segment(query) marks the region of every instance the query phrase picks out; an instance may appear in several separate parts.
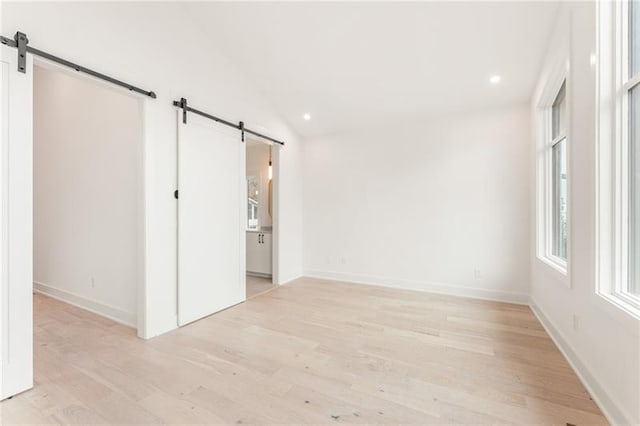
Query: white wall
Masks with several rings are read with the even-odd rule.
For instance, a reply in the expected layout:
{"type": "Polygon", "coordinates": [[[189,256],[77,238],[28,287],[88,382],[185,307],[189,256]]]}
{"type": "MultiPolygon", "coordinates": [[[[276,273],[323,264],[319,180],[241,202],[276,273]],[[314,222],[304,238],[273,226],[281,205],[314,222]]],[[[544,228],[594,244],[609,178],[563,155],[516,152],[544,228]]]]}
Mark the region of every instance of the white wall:
{"type": "Polygon", "coordinates": [[[513,108],[435,117],[420,123],[401,123],[307,141],[304,146],[304,261],[305,275],[521,302],[528,301],[529,255],[529,208],[528,204],[529,154],[529,117],[526,105],[513,108]]]}
{"type": "Polygon", "coordinates": [[[176,202],[172,195],[176,185],[176,125],[178,112],[172,105],[173,100],[185,96],[193,106],[234,121],[244,120],[247,126],[287,142],[279,152],[281,187],[277,201],[281,210],[279,271],[281,283],[301,276],[302,266],[301,172],[297,137],[275,113],[268,103],[242,78],[242,71],[233,66],[210,45],[186,16],[181,5],[173,3],[70,3],[62,2],[40,3],[2,2],[2,34],[10,36],[19,30],[28,34],[31,45],[129,82],[156,92],[158,99],[144,99],[146,248],[146,287],[143,295],[146,329],[138,329],[142,336],[151,337],[176,328],[176,202]]]}
{"type": "MultiPolygon", "coordinates": [[[[540,81],[532,100],[531,110],[532,120],[537,120],[537,106],[547,80],[559,63],[568,58],[570,63],[567,79],[569,118],[569,213],[570,223],[569,246],[569,277],[564,277],[537,258],[532,242],[531,273],[531,293],[532,305],[610,420],[616,424],[640,424],[640,323],[596,295],[595,268],[596,240],[595,205],[596,123],[596,69],[591,64],[591,55],[596,53],[596,2],[569,2],[563,4],[550,45],[540,81]]],[[[532,213],[531,232],[535,236],[535,221],[532,213]]],[[[530,157],[533,164],[537,153],[532,151],[530,157]]],[[[535,188],[535,179],[532,175],[531,186],[535,188]]]]}
{"type": "Polygon", "coordinates": [[[268,173],[269,169],[269,145],[261,143],[255,144],[248,143],[246,154],[246,176],[255,176],[259,182],[258,207],[258,223],[260,227],[265,227],[272,226],[272,217],[269,213],[269,177],[268,173]]]}
{"type": "Polygon", "coordinates": [[[143,234],[141,183],[143,174],[142,161],[142,114],[138,99],[80,77],[36,66],[34,74],[34,223],[34,287],[38,290],[80,305],[134,326],[136,322],[136,297],[143,259],[139,255],[143,234]]]}
{"type": "Polygon", "coordinates": [[[303,172],[302,145],[293,140],[285,146],[273,145],[272,152],[275,166],[273,171],[274,187],[273,204],[278,206],[276,221],[274,225],[274,235],[273,248],[278,247],[279,254],[274,275],[278,280],[278,284],[286,283],[303,275],[303,270],[303,172]]]}

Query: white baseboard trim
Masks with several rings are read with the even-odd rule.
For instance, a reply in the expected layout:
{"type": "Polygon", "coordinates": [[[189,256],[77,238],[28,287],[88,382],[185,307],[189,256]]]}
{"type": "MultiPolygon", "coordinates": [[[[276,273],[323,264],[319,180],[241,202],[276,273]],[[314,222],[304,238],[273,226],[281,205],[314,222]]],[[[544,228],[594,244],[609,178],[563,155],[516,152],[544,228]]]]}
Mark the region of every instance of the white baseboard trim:
{"type": "Polygon", "coordinates": [[[273,279],[273,275],[264,273],[247,271],[246,274],[248,276],[256,277],[258,278],[262,278],[273,279]]]}
{"type": "Polygon", "coordinates": [[[561,352],[567,360],[591,396],[599,407],[611,425],[629,425],[634,424],[632,420],[617,403],[608,396],[608,394],[598,381],[589,371],[569,342],[539,306],[534,299],[531,299],[530,307],[538,319],[561,352]]]}
{"type": "Polygon", "coordinates": [[[49,285],[34,281],[33,286],[34,291],[36,292],[72,305],[96,314],[107,318],[124,325],[135,328],[137,327],[136,314],[127,312],[122,310],[78,295],[49,285]]]}
{"type": "Polygon", "coordinates": [[[503,302],[527,305],[529,304],[529,298],[528,294],[475,288],[423,281],[415,281],[348,273],[313,270],[307,270],[304,275],[306,277],[346,282],[378,286],[442,294],[470,298],[503,302]]]}
{"type": "Polygon", "coordinates": [[[274,284],[278,285],[283,285],[288,284],[298,279],[303,277],[303,273],[297,273],[299,274],[294,274],[287,276],[280,276],[280,282],[274,284]]]}

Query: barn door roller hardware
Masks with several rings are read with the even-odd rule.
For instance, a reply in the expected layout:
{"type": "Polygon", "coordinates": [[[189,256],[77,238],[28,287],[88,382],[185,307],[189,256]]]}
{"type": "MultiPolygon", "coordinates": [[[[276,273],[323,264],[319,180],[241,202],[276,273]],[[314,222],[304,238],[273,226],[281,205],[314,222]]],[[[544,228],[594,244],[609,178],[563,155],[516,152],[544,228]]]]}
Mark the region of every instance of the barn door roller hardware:
{"type": "Polygon", "coordinates": [[[125,88],[129,90],[155,99],[157,95],[152,91],[147,91],[103,74],[66,60],[32,47],[28,45],[29,41],[26,34],[21,32],[17,32],[13,39],[2,36],[0,36],[0,42],[4,45],[11,47],[17,48],[18,52],[18,71],[22,73],[26,73],[26,54],[29,53],[73,69],[76,71],[90,75],[94,77],[125,88]]]}
{"type": "Polygon", "coordinates": [[[243,121],[241,121],[237,124],[228,121],[223,119],[198,110],[188,106],[188,101],[184,98],[182,98],[178,101],[174,101],[173,105],[182,109],[183,111],[183,123],[187,124],[187,111],[212,120],[224,125],[237,129],[241,131],[241,139],[244,143],[244,135],[247,133],[270,141],[284,146],[284,142],[246,128],[243,121]]]}

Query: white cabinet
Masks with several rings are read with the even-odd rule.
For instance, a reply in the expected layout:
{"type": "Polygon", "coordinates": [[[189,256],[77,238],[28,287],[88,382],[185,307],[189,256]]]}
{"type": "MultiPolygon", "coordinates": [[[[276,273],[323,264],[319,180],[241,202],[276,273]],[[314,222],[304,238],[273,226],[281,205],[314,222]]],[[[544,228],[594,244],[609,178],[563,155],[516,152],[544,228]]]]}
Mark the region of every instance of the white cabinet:
{"type": "Polygon", "coordinates": [[[246,249],[247,253],[246,260],[246,269],[248,273],[253,273],[267,275],[272,275],[272,233],[252,231],[248,231],[246,234],[246,249]]]}

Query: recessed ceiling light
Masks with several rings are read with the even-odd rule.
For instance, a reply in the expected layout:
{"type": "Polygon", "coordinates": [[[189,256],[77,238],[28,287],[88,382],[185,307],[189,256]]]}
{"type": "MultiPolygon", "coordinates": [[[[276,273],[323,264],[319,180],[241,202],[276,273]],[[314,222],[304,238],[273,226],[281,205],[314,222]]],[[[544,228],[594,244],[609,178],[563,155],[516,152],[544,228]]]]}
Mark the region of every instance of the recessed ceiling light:
{"type": "Polygon", "coordinates": [[[501,80],[501,76],[499,75],[492,75],[489,80],[491,84],[498,84],[501,80]]]}
{"type": "Polygon", "coordinates": [[[309,121],[311,119],[311,115],[309,113],[305,113],[303,116],[304,120],[309,121]]]}

